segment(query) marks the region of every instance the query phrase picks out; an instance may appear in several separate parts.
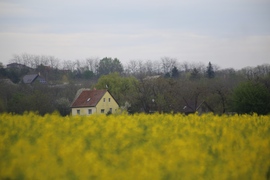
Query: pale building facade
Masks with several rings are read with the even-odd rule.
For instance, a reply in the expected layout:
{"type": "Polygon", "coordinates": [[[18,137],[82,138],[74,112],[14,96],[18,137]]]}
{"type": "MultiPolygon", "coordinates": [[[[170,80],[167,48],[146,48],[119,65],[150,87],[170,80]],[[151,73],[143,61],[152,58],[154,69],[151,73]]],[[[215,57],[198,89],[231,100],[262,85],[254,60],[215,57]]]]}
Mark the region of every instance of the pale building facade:
{"type": "Polygon", "coordinates": [[[116,101],[110,93],[106,90],[85,90],[80,93],[80,94],[73,102],[71,106],[72,111],[72,115],[83,115],[100,114],[115,113],[119,107],[118,103],[116,101]]]}

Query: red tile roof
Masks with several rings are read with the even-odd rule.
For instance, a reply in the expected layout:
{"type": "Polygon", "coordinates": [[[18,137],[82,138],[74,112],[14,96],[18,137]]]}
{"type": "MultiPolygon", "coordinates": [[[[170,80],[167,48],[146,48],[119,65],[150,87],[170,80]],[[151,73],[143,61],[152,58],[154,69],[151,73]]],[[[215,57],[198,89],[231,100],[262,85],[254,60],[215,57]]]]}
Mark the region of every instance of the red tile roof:
{"type": "Polygon", "coordinates": [[[75,100],[72,104],[71,107],[95,107],[99,101],[100,101],[103,96],[107,91],[108,90],[83,90],[80,95],[75,100]]]}

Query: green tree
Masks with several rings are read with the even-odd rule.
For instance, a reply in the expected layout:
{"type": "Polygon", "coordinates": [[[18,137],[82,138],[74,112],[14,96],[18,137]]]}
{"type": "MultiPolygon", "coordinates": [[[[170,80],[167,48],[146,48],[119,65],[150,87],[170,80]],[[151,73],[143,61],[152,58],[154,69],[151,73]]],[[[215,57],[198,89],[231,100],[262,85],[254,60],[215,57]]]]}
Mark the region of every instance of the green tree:
{"type": "Polygon", "coordinates": [[[115,72],[122,73],[123,71],[123,67],[121,62],[116,58],[113,58],[115,59],[105,57],[101,60],[100,61],[98,67],[98,74],[101,75],[105,75],[115,72]]]}
{"type": "Polygon", "coordinates": [[[53,94],[51,88],[44,86],[46,85],[36,84],[32,86],[21,84],[13,95],[12,98],[8,99],[7,106],[7,111],[12,113],[21,114],[26,111],[32,111],[39,112],[39,114],[44,115],[44,114],[53,112],[55,110],[54,99],[53,94]]]}
{"type": "Polygon", "coordinates": [[[1,80],[0,78],[0,105],[1,103],[0,108],[0,112],[2,112],[7,111],[8,107],[8,103],[14,96],[14,95],[18,90],[18,85],[13,84],[11,81],[7,80],[1,80]]]}
{"type": "Polygon", "coordinates": [[[69,115],[71,111],[70,107],[70,103],[68,99],[66,98],[60,98],[58,99],[57,99],[55,103],[56,103],[56,107],[60,114],[63,116],[69,115]]]}
{"type": "Polygon", "coordinates": [[[172,112],[170,111],[179,112],[180,107],[179,103],[182,99],[181,95],[182,95],[180,91],[181,91],[182,84],[177,82],[179,81],[172,78],[168,78],[160,77],[158,78],[145,79],[141,81],[140,82],[136,89],[138,95],[137,96],[138,103],[137,110],[139,111],[143,110],[147,113],[151,113],[156,111],[161,112],[172,112]]]}
{"type": "Polygon", "coordinates": [[[133,97],[135,87],[138,82],[136,78],[132,77],[122,77],[118,74],[120,73],[110,73],[112,74],[104,75],[100,78],[99,79],[96,85],[94,85],[95,88],[100,89],[108,89],[110,93],[114,96],[120,105],[122,105],[127,101],[131,103],[133,100],[132,95],[133,97]]]}
{"type": "Polygon", "coordinates": [[[28,105],[28,101],[26,101],[25,95],[23,93],[17,92],[13,95],[13,96],[8,102],[8,112],[16,113],[17,114],[21,114],[25,111],[29,109],[26,108],[30,107],[28,105]]]}
{"type": "Polygon", "coordinates": [[[1,67],[0,68],[0,78],[4,77],[2,78],[4,78],[7,76],[7,72],[6,69],[5,69],[1,67]]]}
{"type": "Polygon", "coordinates": [[[14,83],[19,83],[20,81],[20,74],[19,70],[13,69],[11,69],[7,71],[7,77],[14,83]]]}
{"type": "Polygon", "coordinates": [[[232,96],[232,110],[237,112],[241,114],[246,113],[269,114],[270,110],[270,93],[266,87],[263,84],[249,81],[241,84],[234,89],[232,96]]]}
{"type": "Polygon", "coordinates": [[[94,73],[92,71],[88,70],[87,70],[83,72],[82,75],[84,79],[90,79],[94,77],[94,73]]]}

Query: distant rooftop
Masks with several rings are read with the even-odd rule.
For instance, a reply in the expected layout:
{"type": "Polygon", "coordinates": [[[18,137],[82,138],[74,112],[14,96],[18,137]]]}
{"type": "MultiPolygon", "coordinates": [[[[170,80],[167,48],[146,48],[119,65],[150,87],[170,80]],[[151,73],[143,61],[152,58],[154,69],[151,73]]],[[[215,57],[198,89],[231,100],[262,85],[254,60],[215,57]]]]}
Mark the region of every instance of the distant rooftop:
{"type": "Polygon", "coordinates": [[[25,75],[23,78],[23,83],[27,84],[31,84],[32,83],[36,80],[37,80],[41,83],[43,84],[46,83],[45,79],[39,76],[39,74],[31,74],[29,75],[25,75]]]}
{"type": "Polygon", "coordinates": [[[75,100],[72,104],[71,107],[93,107],[97,105],[97,104],[103,96],[107,91],[108,90],[83,90],[80,94],[75,100]]]}

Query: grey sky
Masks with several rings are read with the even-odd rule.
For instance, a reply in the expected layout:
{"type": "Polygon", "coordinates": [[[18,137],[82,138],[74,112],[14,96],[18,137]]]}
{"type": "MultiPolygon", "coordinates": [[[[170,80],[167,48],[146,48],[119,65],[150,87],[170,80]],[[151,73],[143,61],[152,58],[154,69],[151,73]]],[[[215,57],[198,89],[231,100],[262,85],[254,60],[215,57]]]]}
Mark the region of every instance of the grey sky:
{"type": "Polygon", "coordinates": [[[13,54],[26,53],[40,55],[52,55],[64,60],[84,59],[90,57],[118,57],[123,64],[131,60],[157,60],[165,56],[175,58],[180,62],[187,61],[208,63],[209,61],[223,68],[232,67],[237,69],[248,66],[254,66],[270,62],[270,0],[182,0],[98,0],[0,0],[0,61],[6,64],[11,59],[13,54]]]}

